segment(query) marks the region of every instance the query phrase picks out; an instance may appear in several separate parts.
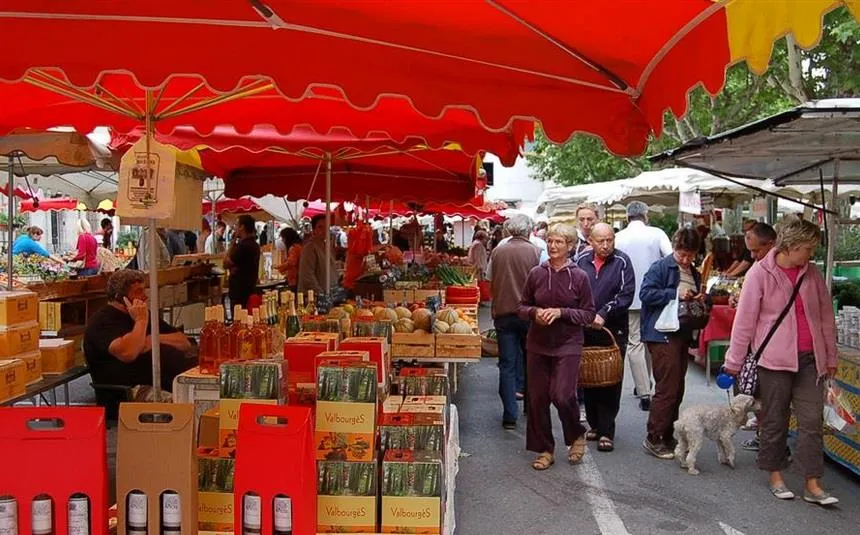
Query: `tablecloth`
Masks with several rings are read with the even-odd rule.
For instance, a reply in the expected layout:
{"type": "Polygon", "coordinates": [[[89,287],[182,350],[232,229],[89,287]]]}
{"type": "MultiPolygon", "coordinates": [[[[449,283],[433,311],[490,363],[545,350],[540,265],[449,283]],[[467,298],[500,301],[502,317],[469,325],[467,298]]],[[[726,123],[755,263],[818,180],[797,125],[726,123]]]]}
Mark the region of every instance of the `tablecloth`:
{"type": "Polygon", "coordinates": [[[707,356],[707,346],[710,341],[725,340],[730,339],[731,331],[736,312],[736,309],[727,305],[716,305],[712,308],[709,322],[699,335],[699,357],[703,363],[707,356]]]}

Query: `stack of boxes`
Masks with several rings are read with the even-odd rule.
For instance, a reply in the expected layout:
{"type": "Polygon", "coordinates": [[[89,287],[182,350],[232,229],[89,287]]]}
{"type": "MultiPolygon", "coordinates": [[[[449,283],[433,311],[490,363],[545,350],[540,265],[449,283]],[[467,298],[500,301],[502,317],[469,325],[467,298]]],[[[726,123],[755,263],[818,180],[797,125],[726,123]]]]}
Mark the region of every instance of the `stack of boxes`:
{"type": "Polygon", "coordinates": [[[1,291],[0,296],[0,402],[23,394],[26,390],[26,386],[42,380],[42,360],[39,350],[38,295],[32,292],[26,291],[1,291]]]}

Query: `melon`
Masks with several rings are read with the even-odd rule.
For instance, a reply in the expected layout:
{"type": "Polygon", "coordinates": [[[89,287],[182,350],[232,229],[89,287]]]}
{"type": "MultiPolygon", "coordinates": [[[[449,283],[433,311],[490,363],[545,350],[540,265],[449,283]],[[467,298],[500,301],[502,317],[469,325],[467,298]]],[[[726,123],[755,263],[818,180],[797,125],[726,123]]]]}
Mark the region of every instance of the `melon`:
{"type": "Polygon", "coordinates": [[[349,315],[346,310],[340,307],[335,307],[329,312],[328,317],[332,319],[343,319],[348,317],[349,315]]]}
{"type": "Polygon", "coordinates": [[[389,321],[393,322],[398,320],[398,316],[394,309],[387,308],[383,308],[376,312],[375,312],[374,316],[377,321],[389,321]]]}
{"type": "Polygon", "coordinates": [[[473,331],[471,326],[468,322],[460,321],[456,322],[450,326],[449,332],[455,334],[472,334],[473,331]]]}
{"type": "Polygon", "coordinates": [[[395,312],[400,319],[405,318],[411,318],[412,314],[410,310],[408,308],[400,306],[395,308],[395,312]]]}
{"type": "Polygon", "coordinates": [[[402,333],[410,333],[414,332],[415,328],[413,323],[411,319],[407,318],[402,318],[397,320],[394,324],[394,328],[395,332],[402,333]]]}
{"type": "Polygon", "coordinates": [[[427,331],[423,329],[417,329],[414,331],[414,334],[426,335],[429,334],[428,331],[427,331]]]}
{"type": "Polygon", "coordinates": [[[460,318],[456,310],[452,308],[447,308],[437,313],[436,318],[450,325],[456,323],[460,318]]]}
{"type": "Polygon", "coordinates": [[[428,331],[430,330],[432,314],[428,309],[424,308],[420,308],[415,310],[412,314],[411,318],[414,323],[416,328],[428,331]]]}
{"type": "Polygon", "coordinates": [[[449,325],[447,322],[443,321],[437,319],[433,325],[433,332],[438,334],[442,334],[447,333],[449,329],[449,325]]]}
{"type": "Polygon", "coordinates": [[[371,319],[374,318],[374,314],[372,310],[366,309],[361,309],[356,312],[356,317],[359,318],[367,318],[371,319]]]}

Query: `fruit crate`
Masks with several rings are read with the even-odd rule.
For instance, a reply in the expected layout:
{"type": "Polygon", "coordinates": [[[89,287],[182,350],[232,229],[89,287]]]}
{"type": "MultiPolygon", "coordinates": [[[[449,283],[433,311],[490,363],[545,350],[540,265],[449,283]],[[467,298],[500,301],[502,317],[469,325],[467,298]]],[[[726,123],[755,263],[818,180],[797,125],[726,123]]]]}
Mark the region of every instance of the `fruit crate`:
{"type": "Polygon", "coordinates": [[[432,297],[439,297],[440,305],[444,307],[445,296],[445,292],[440,289],[423,289],[419,289],[413,290],[414,294],[413,302],[418,303],[425,303],[427,298],[432,297]]]}
{"type": "Polygon", "coordinates": [[[436,340],[434,334],[430,333],[407,333],[393,332],[392,337],[391,356],[394,358],[430,358],[435,356],[435,348],[436,340]]]}
{"type": "Polygon", "coordinates": [[[477,360],[481,358],[482,354],[482,341],[480,333],[476,332],[469,334],[436,334],[436,358],[473,358],[477,360]]]}
{"type": "Polygon", "coordinates": [[[405,303],[410,303],[414,302],[414,290],[402,289],[385,289],[383,292],[384,305],[401,305],[405,303]]]}

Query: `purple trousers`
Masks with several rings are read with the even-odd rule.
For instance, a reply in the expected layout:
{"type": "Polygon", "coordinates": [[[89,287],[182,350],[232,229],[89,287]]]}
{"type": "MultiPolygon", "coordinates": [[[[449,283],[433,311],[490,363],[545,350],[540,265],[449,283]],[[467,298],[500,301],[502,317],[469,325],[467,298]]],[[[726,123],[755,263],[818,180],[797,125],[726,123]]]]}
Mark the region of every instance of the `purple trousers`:
{"type": "Polygon", "coordinates": [[[527,450],[539,453],[555,451],[555,442],[553,436],[550,409],[550,403],[556,407],[562,424],[565,444],[569,446],[586,432],[585,427],[580,422],[580,413],[577,397],[577,385],[581,358],[580,354],[559,357],[540,355],[529,353],[527,357],[527,381],[529,397],[526,446],[527,450]]]}

